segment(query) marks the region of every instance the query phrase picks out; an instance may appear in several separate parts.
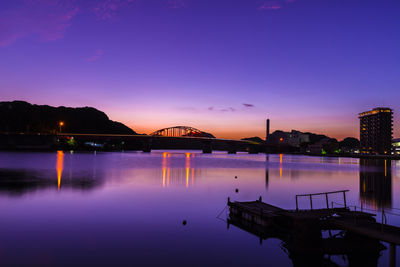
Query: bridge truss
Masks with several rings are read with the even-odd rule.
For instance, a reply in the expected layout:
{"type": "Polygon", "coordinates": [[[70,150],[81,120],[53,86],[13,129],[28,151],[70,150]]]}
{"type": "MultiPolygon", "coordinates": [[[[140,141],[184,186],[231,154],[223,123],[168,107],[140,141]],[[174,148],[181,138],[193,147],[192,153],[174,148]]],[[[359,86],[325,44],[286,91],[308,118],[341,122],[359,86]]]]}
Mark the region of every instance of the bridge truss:
{"type": "Polygon", "coordinates": [[[186,126],[173,126],[175,127],[171,127],[158,130],[150,134],[152,136],[157,136],[176,137],[211,137],[206,133],[198,129],[192,127],[186,126]]]}

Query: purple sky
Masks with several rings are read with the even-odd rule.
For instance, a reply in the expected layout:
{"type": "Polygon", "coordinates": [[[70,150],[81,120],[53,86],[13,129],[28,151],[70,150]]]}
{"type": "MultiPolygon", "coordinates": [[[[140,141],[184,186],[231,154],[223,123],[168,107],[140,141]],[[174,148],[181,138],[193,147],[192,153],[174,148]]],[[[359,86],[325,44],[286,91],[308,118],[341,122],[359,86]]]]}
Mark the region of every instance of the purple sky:
{"type": "Polygon", "coordinates": [[[393,107],[395,114],[394,137],[400,136],[400,31],[400,1],[372,0],[230,0],[2,0],[0,4],[0,99],[4,101],[13,100],[24,100],[37,104],[73,106],[92,106],[106,112],[111,119],[121,121],[140,133],[148,133],[161,128],[178,125],[188,125],[213,133],[218,137],[233,138],[256,136],[264,137],[265,119],[270,117],[272,129],[313,131],[339,138],[359,135],[358,113],[379,106],[393,107]]]}

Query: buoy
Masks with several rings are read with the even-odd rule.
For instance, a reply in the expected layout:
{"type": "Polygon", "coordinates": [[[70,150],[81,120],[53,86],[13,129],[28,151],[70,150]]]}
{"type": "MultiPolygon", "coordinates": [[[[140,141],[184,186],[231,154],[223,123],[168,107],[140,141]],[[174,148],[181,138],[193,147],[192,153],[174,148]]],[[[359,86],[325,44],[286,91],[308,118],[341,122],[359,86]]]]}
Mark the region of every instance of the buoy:
{"type": "Polygon", "coordinates": [[[237,179],[237,176],[235,176],[235,179],[237,179]]]}
{"type": "Polygon", "coordinates": [[[185,221],[184,219],[182,224],[185,226],[187,223],[186,219],[185,221]]]}
{"type": "Polygon", "coordinates": [[[239,189],[236,188],[235,191],[237,194],[239,191],[239,189]]]}

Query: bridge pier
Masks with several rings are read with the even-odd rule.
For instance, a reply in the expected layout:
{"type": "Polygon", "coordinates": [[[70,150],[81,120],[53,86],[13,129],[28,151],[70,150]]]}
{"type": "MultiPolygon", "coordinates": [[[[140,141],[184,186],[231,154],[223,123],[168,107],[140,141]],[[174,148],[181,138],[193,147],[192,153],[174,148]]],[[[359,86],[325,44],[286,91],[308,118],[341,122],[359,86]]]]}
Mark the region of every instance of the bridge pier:
{"type": "Polygon", "coordinates": [[[203,140],[202,145],[202,152],[205,154],[211,154],[212,152],[212,147],[211,140],[203,140]]]}
{"type": "Polygon", "coordinates": [[[237,153],[237,149],[235,143],[233,142],[229,142],[228,144],[227,142],[227,147],[228,145],[227,150],[228,154],[235,154],[237,153]]]}
{"type": "Polygon", "coordinates": [[[236,154],[237,152],[238,151],[234,148],[229,148],[228,150],[228,154],[236,154]]]}
{"type": "Polygon", "coordinates": [[[150,153],[151,151],[152,139],[146,139],[148,140],[144,140],[142,143],[142,151],[146,153],[150,153]]]}
{"type": "Polygon", "coordinates": [[[247,150],[249,154],[258,154],[259,152],[258,146],[254,145],[252,145],[248,147],[247,150]]]}

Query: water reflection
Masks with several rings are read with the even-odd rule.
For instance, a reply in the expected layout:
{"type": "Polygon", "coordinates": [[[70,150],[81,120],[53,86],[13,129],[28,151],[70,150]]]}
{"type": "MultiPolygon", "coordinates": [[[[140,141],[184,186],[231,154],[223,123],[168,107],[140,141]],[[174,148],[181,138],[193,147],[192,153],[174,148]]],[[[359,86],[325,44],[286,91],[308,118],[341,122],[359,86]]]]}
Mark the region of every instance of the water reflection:
{"type": "Polygon", "coordinates": [[[92,171],[84,170],[74,170],[71,165],[71,161],[66,167],[65,160],[65,155],[63,151],[57,151],[56,154],[54,167],[51,169],[41,169],[39,164],[36,169],[24,169],[23,163],[20,168],[0,168],[0,194],[14,196],[20,196],[40,190],[50,189],[54,189],[58,191],[62,189],[87,190],[91,190],[98,187],[103,184],[104,176],[96,177],[96,173],[95,166],[92,171]],[[67,177],[63,177],[64,171],[67,171],[67,177]],[[56,172],[56,181],[54,180],[56,172]]]}
{"type": "Polygon", "coordinates": [[[360,200],[363,205],[367,205],[375,209],[382,208],[392,208],[392,181],[391,162],[390,160],[372,159],[360,159],[360,170],[359,174],[360,178],[360,200]]]}
{"type": "Polygon", "coordinates": [[[191,161],[195,157],[195,153],[184,153],[185,159],[184,165],[180,168],[171,161],[175,160],[179,161],[180,157],[179,153],[177,157],[169,152],[164,152],[162,155],[161,168],[162,166],[162,187],[168,187],[171,185],[185,185],[186,189],[193,185],[195,181],[195,177],[201,176],[201,170],[195,168],[191,161]]]}
{"type": "Polygon", "coordinates": [[[57,161],[56,168],[57,174],[58,190],[60,190],[61,182],[63,167],[63,163],[64,155],[63,151],[58,151],[57,154],[57,161]]]}
{"type": "Polygon", "coordinates": [[[299,226],[293,226],[293,228],[287,228],[273,224],[266,226],[259,225],[230,214],[229,218],[227,222],[227,226],[233,225],[259,238],[260,244],[265,240],[272,239],[278,239],[282,241],[280,247],[289,257],[294,267],[331,266],[359,266],[374,267],[378,266],[378,261],[381,255],[381,251],[387,249],[378,240],[364,237],[345,231],[320,231],[318,227],[299,228],[299,226]]]}
{"type": "MultiPolygon", "coordinates": [[[[0,194],[5,195],[16,196],[20,196],[33,192],[40,190],[49,189],[55,189],[59,190],[59,182],[55,183],[54,178],[51,178],[51,172],[45,174],[42,172],[33,172],[22,170],[0,169],[0,194]]],[[[82,176],[74,175],[69,179],[63,182],[63,188],[68,188],[76,190],[91,190],[98,187],[102,184],[101,180],[96,180],[88,176],[82,176]]]]}

